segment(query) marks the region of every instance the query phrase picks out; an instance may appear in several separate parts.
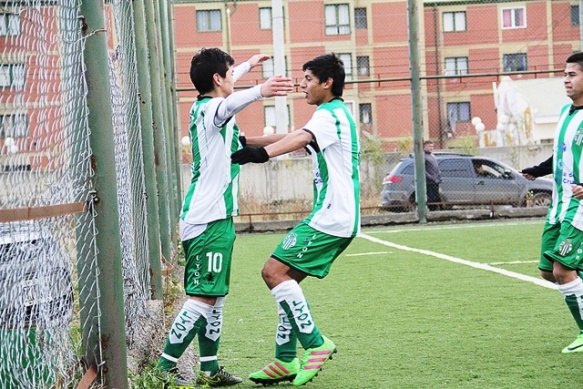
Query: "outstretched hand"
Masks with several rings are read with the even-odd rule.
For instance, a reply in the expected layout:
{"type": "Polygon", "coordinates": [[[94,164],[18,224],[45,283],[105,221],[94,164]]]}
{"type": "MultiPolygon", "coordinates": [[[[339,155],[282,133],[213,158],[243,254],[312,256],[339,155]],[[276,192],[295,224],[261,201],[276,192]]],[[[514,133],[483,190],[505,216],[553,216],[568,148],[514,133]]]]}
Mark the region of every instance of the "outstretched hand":
{"type": "Polygon", "coordinates": [[[264,82],[261,86],[261,95],[264,97],[283,96],[287,96],[288,93],[294,91],[294,85],[291,78],[278,75],[270,78],[264,82]]]}
{"type": "Polygon", "coordinates": [[[231,155],[231,161],[236,164],[243,165],[250,162],[257,163],[264,163],[269,160],[269,156],[266,150],[262,147],[258,148],[249,147],[245,147],[231,155]]]}
{"type": "Polygon", "coordinates": [[[574,197],[580,200],[582,200],[583,198],[583,186],[580,185],[582,184],[572,184],[571,186],[573,193],[574,197]]]}
{"type": "Polygon", "coordinates": [[[532,181],[536,179],[536,177],[531,175],[531,174],[526,173],[523,171],[519,171],[519,172],[522,176],[528,180],[532,181]]]}
{"type": "Polygon", "coordinates": [[[260,63],[265,61],[271,58],[271,56],[264,54],[256,54],[248,59],[247,61],[250,65],[250,68],[252,68],[259,64],[260,63]]]}

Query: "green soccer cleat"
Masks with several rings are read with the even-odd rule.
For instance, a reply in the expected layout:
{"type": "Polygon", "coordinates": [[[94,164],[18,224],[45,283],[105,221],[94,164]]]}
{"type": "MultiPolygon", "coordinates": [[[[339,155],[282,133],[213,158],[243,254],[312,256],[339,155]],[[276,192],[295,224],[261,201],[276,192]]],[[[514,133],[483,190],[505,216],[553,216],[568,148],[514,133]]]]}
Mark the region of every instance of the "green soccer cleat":
{"type": "Polygon", "coordinates": [[[293,382],[293,386],[301,386],[306,384],[312,380],[320,371],[327,360],[332,359],[332,355],[338,351],[334,343],[329,339],[324,336],[322,336],[324,343],[319,347],[308,349],[305,352],[301,362],[301,368],[293,382]]]}
{"type": "Polygon", "coordinates": [[[213,375],[209,376],[203,372],[199,372],[196,382],[196,384],[200,387],[206,388],[211,387],[219,387],[235,385],[241,383],[243,380],[240,378],[233,375],[225,370],[223,366],[220,366],[217,372],[213,375]]]}
{"type": "Polygon", "coordinates": [[[562,350],[562,353],[565,354],[572,353],[583,352],[583,333],[581,333],[575,340],[574,342],[573,342],[562,350]]]}
{"type": "Polygon", "coordinates": [[[294,358],[291,362],[284,362],[276,358],[275,360],[267,365],[262,369],[249,375],[250,380],[255,383],[265,385],[273,385],[283,381],[293,381],[300,369],[300,363],[298,358],[294,358]]]}

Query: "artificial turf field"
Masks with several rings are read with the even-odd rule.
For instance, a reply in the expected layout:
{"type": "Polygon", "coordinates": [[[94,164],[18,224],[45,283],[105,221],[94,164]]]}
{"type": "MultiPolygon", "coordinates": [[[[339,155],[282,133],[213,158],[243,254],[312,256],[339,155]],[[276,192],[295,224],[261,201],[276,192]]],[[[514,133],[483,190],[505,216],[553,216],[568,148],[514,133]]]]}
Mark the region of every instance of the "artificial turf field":
{"type": "MultiPolygon", "coordinates": [[[[307,388],[583,388],[583,354],[562,355],[561,349],[575,339],[577,330],[560,294],[553,285],[539,279],[537,267],[543,219],[529,220],[514,220],[453,224],[400,226],[366,229],[336,261],[329,276],[322,280],[307,278],[302,285],[319,329],[336,343],[339,351],[307,388]]],[[[260,277],[261,267],[284,234],[239,234],[235,246],[230,292],[225,309],[224,333],[221,340],[220,361],[232,373],[244,377],[271,361],[274,355],[274,338],[277,316],[274,300],[260,277]]],[[[261,387],[246,379],[238,388],[261,387]]],[[[289,383],[280,383],[278,388],[293,387],[289,383]]]]}

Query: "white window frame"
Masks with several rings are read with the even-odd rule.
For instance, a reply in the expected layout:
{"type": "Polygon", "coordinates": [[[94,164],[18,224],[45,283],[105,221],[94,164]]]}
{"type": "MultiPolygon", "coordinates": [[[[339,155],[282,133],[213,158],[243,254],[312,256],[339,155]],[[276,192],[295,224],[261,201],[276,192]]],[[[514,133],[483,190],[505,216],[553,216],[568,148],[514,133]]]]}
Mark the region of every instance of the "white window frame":
{"type": "Polygon", "coordinates": [[[354,108],[355,106],[355,102],[352,100],[345,100],[344,103],[349,111],[352,115],[354,118],[355,114],[354,108]]]}
{"type": "Polygon", "coordinates": [[[0,138],[5,139],[9,137],[14,138],[25,138],[29,136],[28,114],[23,113],[12,113],[8,114],[0,114],[0,138]]]}
{"type": "Polygon", "coordinates": [[[366,7],[355,7],[354,9],[354,13],[355,29],[368,29],[368,11],[366,7]],[[364,13],[364,15],[358,15],[358,13],[364,13]]]}
{"type": "MultiPolygon", "coordinates": [[[[264,116],[265,126],[270,126],[274,128],[275,130],[276,126],[276,119],[275,106],[273,105],[265,105],[264,108],[264,116]]],[[[287,112],[287,125],[289,128],[290,124],[290,106],[286,104],[287,112]]]]}
{"type": "Polygon", "coordinates": [[[348,81],[353,79],[352,53],[340,53],[336,55],[338,56],[338,58],[342,61],[344,65],[345,75],[345,80],[348,81]]]}
{"type": "Polygon", "coordinates": [[[0,64],[0,87],[10,87],[15,88],[24,87],[25,83],[25,65],[21,63],[15,64],[0,64]]]}
{"type": "Polygon", "coordinates": [[[571,26],[575,27],[579,27],[580,25],[579,6],[580,5],[571,5],[571,26]]]}
{"type": "Polygon", "coordinates": [[[325,31],[326,35],[347,35],[351,33],[350,22],[350,7],[348,3],[344,3],[340,4],[329,4],[325,5],[325,31]]]}
{"type": "Polygon", "coordinates": [[[372,124],[373,121],[372,116],[372,104],[370,103],[362,103],[360,104],[359,105],[359,120],[361,124],[372,124]]]}
{"type": "Polygon", "coordinates": [[[206,10],[196,10],[196,22],[197,32],[217,32],[222,31],[222,17],[221,10],[213,9],[206,10]],[[213,17],[218,17],[218,21],[214,21],[213,17]],[[218,22],[218,26],[216,25],[218,22]]]}
{"type": "MultiPolygon", "coordinates": [[[[274,58],[270,58],[262,62],[262,75],[263,79],[267,79],[274,76],[275,75],[274,62],[274,58]]],[[[284,74],[288,74],[287,60],[287,56],[285,56],[284,59],[284,74]]]]}
{"type": "Polygon", "coordinates": [[[260,30],[272,30],[272,8],[270,7],[260,7],[259,10],[259,26],[260,30]]]}
{"type": "Polygon", "coordinates": [[[448,117],[455,122],[467,122],[471,121],[471,103],[467,101],[462,101],[460,102],[448,102],[446,105],[446,112],[448,112],[448,117]],[[467,117],[460,118],[461,107],[467,107],[467,117]]]}
{"type": "Polygon", "coordinates": [[[528,58],[526,53],[507,53],[503,54],[502,58],[503,64],[502,62],[504,72],[524,71],[528,70],[528,58]],[[506,60],[509,56],[516,57],[520,56],[519,57],[524,59],[524,69],[507,69],[506,62],[508,60],[506,60]]]}
{"type": "Polygon", "coordinates": [[[370,76],[370,57],[368,56],[357,56],[357,72],[358,76],[370,76]]]}
{"type": "Polygon", "coordinates": [[[468,74],[469,68],[469,62],[468,57],[464,56],[458,57],[446,57],[444,65],[445,75],[451,76],[454,75],[464,75],[468,74]]]}
{"type": "Polygon", "coordinates": [[[443,12],[442,16],[443,26],[443,32],[454,32],[467,31],[467,20],[466,11],[452,11],[448,12],[443,12]]]}
{"type": "Polygon", "coordinates": [[[21,24],[20,15],[16,13],[0,13],[0,36],[16,36],[21,35],[21,24]]]}
{"type": "Polygon", "coordinates": [[[519,6],[517,7],[507,7],[501,8],[501,23],[502,29],[512,29],[527,28],[527,21],[526,6],[519,6]],[[523,18],[522,16],[523,21],[523,25],[518,25],[516,20],[518,15],[516,15],[517,11],[522,12],[523,18]],[[510,25],[505,25],[504,18],[505,12],[510,12],[510,25]]]}

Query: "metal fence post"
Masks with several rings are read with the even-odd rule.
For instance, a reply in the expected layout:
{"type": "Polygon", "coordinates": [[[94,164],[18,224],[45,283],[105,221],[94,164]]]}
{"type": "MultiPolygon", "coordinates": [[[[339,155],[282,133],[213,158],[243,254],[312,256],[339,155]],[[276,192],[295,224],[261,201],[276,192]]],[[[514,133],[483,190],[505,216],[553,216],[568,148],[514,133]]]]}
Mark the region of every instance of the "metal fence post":
{"type": "Polygon", "coordinates": [[[149,67],[152,92],[152,103],[154,148],[157,184],[158,185],[160,224],[160,236],[162,252],[165,258],[170,259],[171,255],[170,211],[169,198],[168,174],[165,137],[166,133],[166,124],[164,121],[164,108],[162,96],[162,89],[160,75],[161,70],[159,49],[156,34],[156,26],[153,3],[149,1],[144,2],[146,30],[149,53],[149,67]]]}
{"type": "Polygon", "coordinates": [[[96,242],[98,247],[97,262],[99,273],[98,281],[100,292],[99,301],[101,309],[101,317],[105,319],[99,322],[105,365],[101,369],[107,387],[121,389],[128,388],[127,357],[123,289],[122,263],[115,163],[113,117],[110,84],[103,80],[109,80],[108,56],[105,31],[104,5],[102,0],[82,1],[80,10],[85,22],[84,33],[86,39],[84,51],[84,59],[88,92],[87,102],[88,108],[88,122],[91,130],[90,142],[93,153],[95,200],[93,205],[96,212],[95,222],[97,230],[96,242]]]}
{"type": "Polygon", "coordinates": [[[134,16],[138,78],[141,105],[140,110],[140,117],[142,129],[142,146],[144,157],[144,164],[148,228],[148,250],[150,258],[152,299],[162,300],[163,296],[163,287],[161,273],[161,253],[160,218],[156,168],[154,148],[154,131],[152,111],[152,94],[150,81],[148,44],[146,34],[144,0],[137,0],[133,1],[134,9],[134,16]]]}
{"type": "Polygon", "coordinates": [[[426,193],[425,168],[422,133],[423,129],[422,118],[422,105],[421,100],[419,50],[419,34],[418,30],[419,20],[419,8],[416,0],[408,0],[408,15],[409,25],[408,29],[409,37],[410,68],[411,76],[412,121],[413,123],[413,134],[415,165],[417,210],[420,223],[426,223],[426,193]]]}

